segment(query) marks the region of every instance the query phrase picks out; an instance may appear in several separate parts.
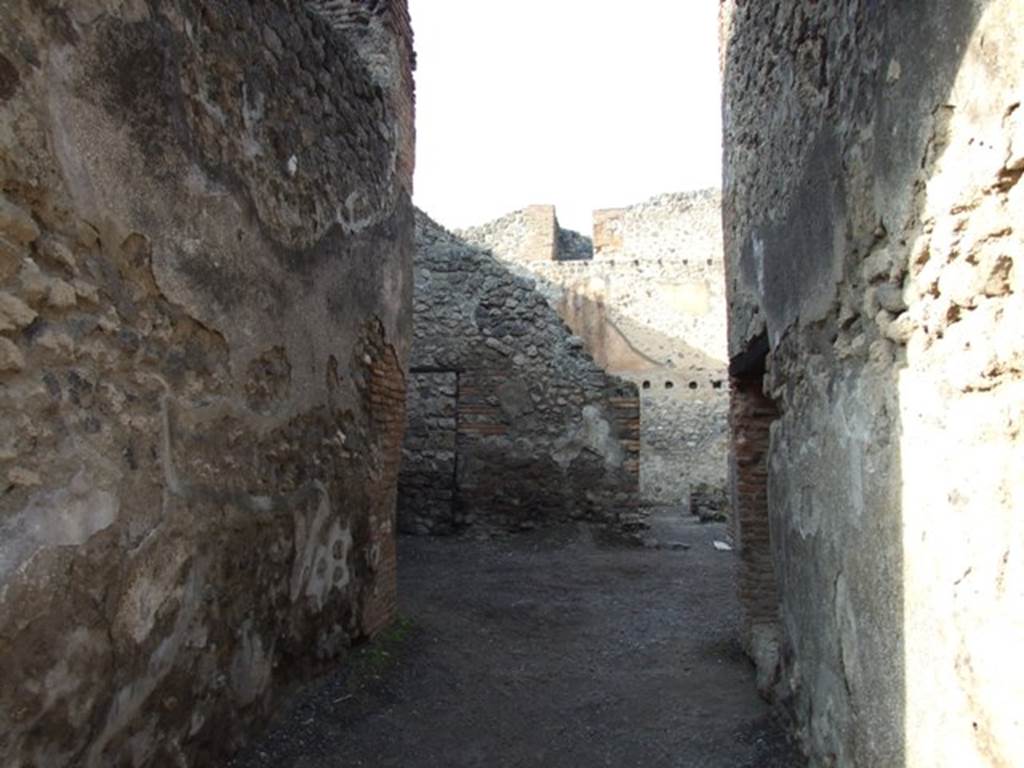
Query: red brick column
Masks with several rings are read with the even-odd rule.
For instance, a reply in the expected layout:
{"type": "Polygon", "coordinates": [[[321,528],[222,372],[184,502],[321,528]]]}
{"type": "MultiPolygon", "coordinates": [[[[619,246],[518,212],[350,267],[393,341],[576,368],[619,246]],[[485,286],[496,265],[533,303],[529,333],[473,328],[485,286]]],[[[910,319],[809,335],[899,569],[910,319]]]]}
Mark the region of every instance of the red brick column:
{"type": "Polygon", "coordinates": [[[777,418],[778,412],[773,402],[762,394],[762,375],[732,377],[730,409],[731,448],[734,465],[734,531],[740,562],[738,577],[739,598],[743,612],[743,641],[749,652],[753,627],[768,624],[775,625],[778,621],[778,596],[772,559],[767,494],[767,467],[771,423],[777,418]]]}
{"type": "Polygon", "coordinates": [[[397,575],[396,520],[397,488],[405,423],[406,379],[393,347],[384,338],[383,330],[378,327],[369,333],[364,342],[369,371],[369,398],[371,421],[379,447],[380,462],[370,519],[370,558],[374,574],[372,586],[363,609],[363,628],[367,636],[372,637],[391,623],[397,612],[397,575]]]}

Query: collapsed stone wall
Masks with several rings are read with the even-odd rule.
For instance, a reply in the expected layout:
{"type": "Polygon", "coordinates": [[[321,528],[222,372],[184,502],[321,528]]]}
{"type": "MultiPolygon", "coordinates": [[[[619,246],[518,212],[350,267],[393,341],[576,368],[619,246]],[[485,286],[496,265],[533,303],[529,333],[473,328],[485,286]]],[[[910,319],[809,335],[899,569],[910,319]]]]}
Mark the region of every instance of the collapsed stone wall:
{"type": "Polygon", "coordinates": [[[593,241],[558,227],[553,206],[534,206],[460,233],[470,242],[489,250],[518,274],[535,278],[539,289],[578,336],[601,367],[642,387],[641,488],[645,504],[687,504],[691,489],[703,484],[724,489],[727,471],[727,419],[728,409],[725,302],[721,236],[720,194],[716,189],[696,192],[661,195],[629,208],[595,211],[593,241]]]}
{"type": "MultiPolygon", "coordinates": [[[[298,0],[268,3],[209,0],[50,2],[15,0],[0,5],[0,675],[0,763],[25,766],[218,765],[283,686],[381,628],[395,611],[394,507],[404,410],[405,368],[411,326],[411,145],[398,140],[410,132],[412,94],[383,86],[344,32],[298,0]]],[[[410,40],[395,40],[395,88],[409,88],[410,40]]],[[[378,2],[372,21],[400,31],[404,5],[378,2]]]]}
{"type": "Polygon", "coordinates": [[[418,212],[416,232],[414,339],[409,404],[409,426],[399,490],[399,520],[402,530],[415,533],[449,533],[473,526],[481,530],[508,531],[573,520],[598,522],[613,530],[630,530],[640,524],[637,509],[639,403],[635,386],[601,371],[530,280],[516,276],[486,252],[467,244],[418,212]]]}
{"type": "MultiPolygon", "coordinates": [[[[747,379],[758,355],[767,366],[763,391],[779,410],[766,445],[765,507],[780,598],[781,653],[757,652],[764,680],[782,668],[774,690],[790,702],[815,765],[1006,766],[1024,764],[1020,707],[1024,672],[1006,659],[1024,636],[1024,551],[1020,510],[1024,508],[1024,335],[1023,239],[1020,221],[1024,221],[1024,7],[1012,0],[879,3],[862,0],[760,4],[723,2],[725,161],[724,213],[729,300],[729,343],[737,375],[747,379]]],[[[756,535],[751,546],[769,545],[756,535]]]]}

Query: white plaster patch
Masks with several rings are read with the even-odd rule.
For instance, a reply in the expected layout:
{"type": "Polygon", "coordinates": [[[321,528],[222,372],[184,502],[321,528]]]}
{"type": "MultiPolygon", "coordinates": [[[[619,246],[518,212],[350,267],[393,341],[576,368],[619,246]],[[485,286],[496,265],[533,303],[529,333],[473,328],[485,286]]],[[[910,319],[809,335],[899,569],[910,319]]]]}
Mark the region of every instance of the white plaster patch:
{"type": "Polygon", "coordinates": [[[838,628],[842,666],[846,686],[852,692],[861,677],[859,643],[859,632],[857,616],[845,575],[840,573],[835,582],[834,608],[836,627],[838,628]]]}
{"type": "MultiPolygon", "coordinates": [[[[132,637],[136,643],[143,643],[152,631],[161,608],[170,602],[180,600],[183,590],[178,578],[181,568],[190,557],[182,546],[164,548],[160,557],[148,560],[140,569],[120,604],[115,623],[118,628],[132,637]]],[[[144,553],[139,557],[146,557],[144,553]]]]}
{"type": "Polygon", "coordinates": [[[188,628],[195,619],[198,607],[202,605],[201,586],[205,576],[200,568],[192,568],[180,593],[181,603],[173,626],[150,657],[146,672],[117,691],[107,712],[104,727],[93,741],[85,764],[90,766],[105,765],[101,756],[114,736],[128,728],[129,724],[138,721],[140,712],[154,691],[171,670],[181,648],[188,638],[188,628]]]}
{"type": "Polygon", "coordinates": [[[582,422],[557,442],[553,458],[563,469],[567,468],[584,449],[588,449],[603,457],[606,464],[615,467],[621,466],[624,459],[623,448],[613,435],[610,423],[603,418],[601,411],[596,405],[586,405],[582,411],[582,422]]]}
{"type": "Polygon", "coordinates": [[[0,526],[0,576],[4,576],[21,565],[40,549],[61,546],[79,546],[114,523],[119,513],[119,499],[110,491],[97,487],[93,478],[82,469],[72,480],[68,487],[55,490],[42,490],[33,494],[22,511],[0,526]]]}
{"type": "Polygon", "coordinates": [[[97,632],[78,626],[64,638],[61,654],[56,664],[47,671],[40,687],[45,696],[44,711],[50,711],[61,701],[65,704],[69,722],[76,727],[84,727],[92,713],[95,696],[94,682],[82,674],[83,670],[88,670],[100,656],[108,652],[105,637],[97,632]]]}
{"type": "Polygon", "coordinates": [[[852,522],[857,523],[865,516],[865,505],[864,479],[865,471],[865,452],[870,436],[870,430],[859,410],[864,399],[864,394],[855,389],[849,398],[843,398],[837,411],[840,438],[845,442],[848,470],[846,474],[850,481],[849,492],[849,508],[854,514],[852,522]]]}
{"type": "Polygon", "coordinates": [[[247,158],[251,160],[256,158],[263,154],[263,148],[257,139],[255,134],[264,117],[265,111],[265,96],[260,92],[251,93],[246,84],[242,84],[242,107],[241,112],[245,131],[242,137],[242,145],[247,158]]]}
{"type": "Polygon", "coordinates": [[[325,487],[317,482],[320,498],[311,522],[304,511],[296,510],[294,514],[295,530],[295,549],[290,594],[293,602],[303,595],[312,598],[318,611],[332,588],[342,589],[351,582],[351,574],[348,563],[353,546],[353,539],[350,527],[343,527],[338,520],[330,521],[331,511],[330,497],[325,487]]]}
{"type": "Polygon", "coordinates": [[[257,700],[269,686],[272,672],[273,643],[269,651],[264,649],[262,637],[253,630],[251,620],[247,620],[240,631],[241,641],[231,663],[230,674],[231,685],[239,705],[248,706],[257,700]]]}
{"type": "Polygon", "coordinates": [[[342,589],[350,583],[351,577],[348,562],[353,543],[353,537],[349,528],[343,528],[338,521],[334,521],[323,545],[317,548],[314,562],[306,585],[305,594],[315,600],[318,609],[325,603],[328,594],[332,588],[342,589]]]}
{"type": "Polygon", "coordinates": [[[764,242],[758,234],[754,233],[752,236],[752,251],[755,267],[756,277],[757,281],[758,295],[765,296],[765,253],[764,242]]]}

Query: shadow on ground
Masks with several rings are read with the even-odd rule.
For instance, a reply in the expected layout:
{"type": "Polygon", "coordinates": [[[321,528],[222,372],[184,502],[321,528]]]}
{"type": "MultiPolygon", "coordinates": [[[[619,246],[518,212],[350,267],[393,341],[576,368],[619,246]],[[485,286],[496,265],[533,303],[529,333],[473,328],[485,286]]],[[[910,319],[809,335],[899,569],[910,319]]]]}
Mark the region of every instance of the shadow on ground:
{"type": "Polygon", "coordinates": [[[338,766],[573,766],[627,766],[699,768],[793,768],[803,765],[766,706],[756,695],[752,669],[736,641],[739,613],[734,594],[734,557],[713,547],[714,540],[725,538],[724,525],[679,521],[672,532],[672,546],[659,549],[622,548],[596,543],[585,528],[497,541],[403,539],[400,549],[402,620],[381,640],[358,650],[341,671],[298,693],[263,736],[232,764],[237,768],[322,768],[338,766]]]}

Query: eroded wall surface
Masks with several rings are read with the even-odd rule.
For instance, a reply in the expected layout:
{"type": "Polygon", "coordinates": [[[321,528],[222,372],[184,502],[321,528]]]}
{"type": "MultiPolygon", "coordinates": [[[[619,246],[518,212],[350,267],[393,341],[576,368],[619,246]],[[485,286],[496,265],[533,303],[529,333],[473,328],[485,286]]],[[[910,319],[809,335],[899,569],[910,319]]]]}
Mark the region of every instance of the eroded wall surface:
{"type": "Polygon", "coordinates": [[[345,29],[297,0],[268,3],[207,0],[44,2],[13,0],[0,4],[0,680],[0,763],[25,766],[222,765],[246,724],[266,714],[275,691],[387,623],[394,609],[394,511],[411,317],[411,122],[410,40],[402,3],[378,3],[359,29],[391,41],[392,59],[369,66],[345,29]]]}
{"type": "MultiPolygon", "coordinates": [[[[815,766],[1009,766],[1024,763],[1021,714],[1024,672],[1008,660],[1024,638],[1024,437],[1024,323],[1021,220],[1024,213],[1024,68],[1024,8],[1013,0],[880,3],[854,0],[825,4],[792,0],[772,4],[725,2],[722,13],[725,139],[724,215],[731,355],[740,362],[766,333],[769,348],[766,391],[781,412],[771,429],[766,486],[771,542],[781,601],[781,674],[775,690],[789,699],[815,766]]],[[[772,675],[770,654],[760,653],[763,677],[772,675]]]]}
{"type": "Polygon", "coordinates": [[[553,206],[535,206],[461,233],[468,241],[488,249],[518,274],[531,277],[602,368],[636,383],[642,390],[641,491],[647,504],[688,504],[691,491],[701,485],[724,488],[726,475],[728,393],[727,389],[725,292],[722,257],[720,195],[716,189],[664,195],[627,208],[595,211],[592,241],[560,228],[554,254],[530,246],[557,224],[553,206]]]}
{"type": "Polygon", "coordinates": [[[517,276],[488,253],[470,245],[417,212],[416,283],[408,433],[399,492],[399,520],[403,530],[414,533],[449,533],[473,526],[481,530],[509,531],[577,520],[599,523],[616,532],[633,530],[641,523],[637,509],[639,404],[635,385],[601,371],[530,280],[517,276]]]}

